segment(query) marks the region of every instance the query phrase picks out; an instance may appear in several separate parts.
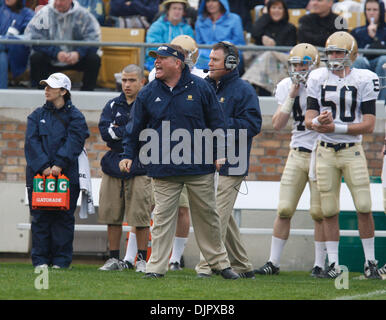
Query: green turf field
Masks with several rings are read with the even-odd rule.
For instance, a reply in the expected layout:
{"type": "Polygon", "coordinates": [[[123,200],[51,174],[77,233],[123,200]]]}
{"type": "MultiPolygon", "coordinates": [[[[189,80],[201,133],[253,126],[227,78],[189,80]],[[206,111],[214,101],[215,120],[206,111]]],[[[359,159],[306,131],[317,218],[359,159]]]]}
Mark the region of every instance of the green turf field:
{"type": "Polygon", "coordinates": [[[282,272],[277,276],[259,276],[254,279],[225,280],[218,276],[207,279],[197,278],[194,270],[188,269],[175,272],[168,272],[163,279],[143,279],[141,275],[132,270],[104,272],[97,270],[99,266],[91,265],[74,264],[70,270],[53,270],[49,268],[47,273],[46,282],[42,280],[43,274],[34,273],[34,269],[29,263],[0,263],[0,300],[13,299],[22,300],[26,299],[75,300],[81,299],[86,300],[151,300],[155,299],[170,300],[291,300],[304,299],[308,300],[355,299],[386,300],[386,281],[376,280],[361,280],[360,273],[349,273],[348,289],[336,289],[335,280],[325,279],[313,279],[308,272],[282,272]],[[48,289],[35,289],[35,283],[41,287],[48,283],[48,289]]]}

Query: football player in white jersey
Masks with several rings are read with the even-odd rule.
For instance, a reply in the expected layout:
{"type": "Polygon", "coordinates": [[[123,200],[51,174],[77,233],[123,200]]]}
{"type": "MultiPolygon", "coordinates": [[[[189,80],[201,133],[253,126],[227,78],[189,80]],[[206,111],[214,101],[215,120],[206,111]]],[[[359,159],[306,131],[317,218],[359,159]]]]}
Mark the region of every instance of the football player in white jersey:
{"type": "Polygon", "coordinates": [[[315,223],[315,263],[310,275],[317,277],[322,275],[326,256],[323,227],[319,193],[317,189],[316,182],[309,179],[309,168],[313,146],[317,139],[318,133],[305,127],[304,120],[307,104],[306,81],[311,70],[318,68],[320,60],[317,49],[312,44],[302,43],[292,48],[289,55],[288,64],[290,77],[284,79],[278,83],[275,94],[278,104],[278,108],[272,119],[274,130],[281,130],[286,126],[291,116],[293,117],[292,134],[290,145],[291,149],[281,178],[279,200],[279,204],[273,230],[271,245],[270,257],[267,263],[259,269],[255,270],[256,274],[270,275],[279,273],[280,257],[285,244],[289,236],[291,219],[295,212],[300,198],[307,183],[309,182],[311,198],[310,205],[310,213],[315,223]]]}
{"type": "Polygon", "coordinates": [[[373,132],[375,124],[375,110],[376,100],[380,90],[378,76],[370,70],[350,68],[357,55],[357,45],[355,40],[348,32],[340,31],[332,34],[326,41],[327,68],[320,68],[310,73],[307,83],[307,96],[306,127],[319,133],[319,141],[316,154],[316,171],[317,183],[321,199],[321,206],[324,217],[324,227],[329,266],[325,273],[325,278],[336,278],[340,273],[338,256],[339,234],[339,199],[342,175],[352,195],[357,212],[359,233],[363,246],[365,258],[364,273],[366,278],[380,279],[374,251],[374,224],[371,207],[370,184],[366,158],[361,143],[363,134],[368,134],[373,132]]]}

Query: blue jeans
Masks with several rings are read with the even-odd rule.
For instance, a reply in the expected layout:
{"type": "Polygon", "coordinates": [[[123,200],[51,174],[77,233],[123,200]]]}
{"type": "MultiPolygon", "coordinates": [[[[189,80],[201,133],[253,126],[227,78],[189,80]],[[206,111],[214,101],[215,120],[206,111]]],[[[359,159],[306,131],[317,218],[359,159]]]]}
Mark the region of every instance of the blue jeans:
{"type": "Polygon", "coordinates": [[[379,92],[378,100],[385,101],[386,97],[386,70],[382,68],[384,67],[383,66],[386,62],[386,55],[382,55],[384,56],[378,56],[377,58],[370,60],[364,57],[359,57],[354,61],[353,66],[354,67],[360,69],[368,69],[376,73],[380,79],[380,87],[384,89],[380,89],[380,94],[379,92]]]}
{"type": "Polygon", "coordinates": [[[6,49],[4,45],[2,44],[0,44],[0,89],[6,89],[8,86],[8,53],[4,50],[6,49]]]}

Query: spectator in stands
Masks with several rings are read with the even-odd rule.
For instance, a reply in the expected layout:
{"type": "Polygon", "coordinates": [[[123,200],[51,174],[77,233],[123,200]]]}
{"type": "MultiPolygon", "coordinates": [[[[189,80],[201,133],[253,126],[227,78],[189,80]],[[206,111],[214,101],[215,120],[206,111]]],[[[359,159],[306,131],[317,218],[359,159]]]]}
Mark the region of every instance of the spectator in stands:
{"type": "MultiPolygon", "coordinates": [[[[288,22],[289,18],[288,10],[284,0],[270,0],[267,4],[267,14],[263,14],[256,22],[253,27],[252,36],[256,45],[271,46],[294,46],[297,42],[297,34],[296,27],[292,24],[288,22]]],[[[268,96],[272,95],[276,84],[287,76],[287,66],[288,54],[280,52],[270,51],[265,51],[259,53],[251,65],[243,76],[243,78],[256,87],[259,95],[264,96],[268,96]]]]}
{"type": "MultiPolygon", "coordinates": [[[[180,35],[186,35],[190,36],[194,39],[194,32],[192,28],[186,21],[184,18],[184,14],[186,9],[189,5],[187,0],[166,0],[163,4],[164,9],[165,13],[160,16],[150,27],[147,32],[146,39],[146,43],[169,43],[176,37],[180,35]]],[[[145,68],[148,70],[152,70],[154,66],[155,59],[147,55],[145,63],[145,68]]],[[[148,49],[148,51],[152,49],[148,49]]]]}
{"type": "Polygon", "coordinates": [[[105,17],[106,15],[105,8],[103,0],[77,0],[81,6],[82,6],[92,13],[99,23],[100,25],[104,25],[105,23],[105,17]]]}
{"type": "Polygon", "coordinates": [[[298,34],[298,41],[302,43],[309,43],[315,46],[324,47],[327,39],[331,34],[337,31],[348,31],[345,27],[348,23],[345,23],[343,18],[332,12],[332,6],[334,2],[333,0],[310,0],[310,9],[312,13],[305,15],[299,19],[298,34]]]}
{"type": "Polygon", "coordinates": [[[31,218],[32,244],[31,254],[33,266],[45,268],[51,266],[56,269],[68,268],[72,260],[75,218],[74,213],[77,205],[77,201],[80,191],[78,157],[82,151],[86,140],[90,135],[84,115],[71,103],[71,81],[67,76],[61,73],[54,73],[47,79],[40,81],[41,85],[45,86],[45,104],[35,110],[28,116],[24,150],[27,164],[26,173],[26,183],[28,194],[31,218]],[[56,177],[63,173],[69,180],[70,202],[70,210],[46,210],[32,209],[32,199],[33,177],[38,174],[45,176],[52,175],[56,177]]]}
{"type": "MultiPolygon", "coordinates": [[[[230,12],[228,0],[203,0],[200,5],[198,11],[198,17],[195,26],[196,38],[197,44],[214,44],[223,41],[228,41],[235,45],[245,45],[242,23],[240,16],[230,12]]],[[[197,68],[208,69],[209,57],[211,49],[201,49],[198,61],[196,65],[197,68]]],[[[238,67],[240,74],[242,74],[244,70],[244,65],[241,51],[240,53],[240,63],[238,67]]]]}
{"type": "Polygon", "coordinates": [[[130,1],[122,0],[110,0],[110,16],[115,22],[115,27],[126,28],[143,28],[148,29],[159,9],[160,0],[134,0],[130,1]]]}
{"type": "MultiPolygon", "coordinates": [[[[27,25],[35,13],[30,9],[25,7],[25,0],[2,0],[0,7],[0,34],[1,38],[17,38],[22,36],[27,25]]],[[[23,45],[12,45],[0,44],[0,88],[8,88],[8,70],[10,69],[14,77],[21,75],[27,68],[29,52],[29,48],[23,45]]]]}
{"type": "Polygon", "coordinates": [[[264,0],[228,0],[230,8],[230,11],[239,15],[242,21],[243,26],[243,30],[250,33],[251,32],[253,23],[251,15],[251,10],[252,10],[258,5],[264,5],[264,0]]]}
{"type": "MultiPolygon", "coordinates": [[[[28,25],[25,32],[26,36],[31,39],[40,40],[63,40],[100,41],[100,35],[101,33],[99,24],[93,15],[75,1],[69,0],[56,0],[40,9],[28,25]]],[[[33,52],[30,57],[31,75],[31,87],[39,87],[39,80],[46,77],[53,72],[68,70],[74,70],[83,71],[83,78],[81,90],[92,91],[96,88],[96,82],[100,66],[100,58],[97,54],[97,47],[59,45],[48,45],[46,46],[33,46],[33,52]]]]}
{"type": "MultiPolygon", "coordinates": [[[[383,1],[373,0],[366,0],[365,7],[366,25],[354,29],[351,33],[357,41],[358,48],[373,49],[386,49],[386,25],[384,20],[385,14],[385,7],[383,1]]],[[[372,55],[366,54],[357,58],[353,64],[353,67],[361,69],[368,69],[376,73],[380,77],[383,87],[380,91],[378,99],[385,101],[386,97],[386,91],[385,84],[383,84],[381,80],[385,81],[386,71],[383,67],[386,62],[386,55],[372,55]]]]}
{"type": "Polygon", "coordinates": [[[294,46],[297,42],[297,31],[295,26],[289,22],[289,16],[286,4],[284,0],[270,0],[267,5],[268,13],[262,15],[254,25],[252,31],[252,36],[256,45],[273,46],[294,46]]]}

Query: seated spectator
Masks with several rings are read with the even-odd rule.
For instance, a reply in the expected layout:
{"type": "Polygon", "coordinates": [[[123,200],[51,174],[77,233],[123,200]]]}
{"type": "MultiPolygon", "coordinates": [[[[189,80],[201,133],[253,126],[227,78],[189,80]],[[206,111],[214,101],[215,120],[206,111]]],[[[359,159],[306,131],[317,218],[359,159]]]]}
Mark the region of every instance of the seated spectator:
{"type": "Polygon", "coordinates": [[[103,0],[77,0],[81,6],[85,8],[91,13],[92,13],[102,27],[105,23],[105,18],[106,14],[103,0]]]}
{"type": "MultiPolygon", "coordinates": [[[[384,20],[385,14],[385,6],[382,1],[374,0],[366,0],[365,7],[366,25],[353,29],[351,33],[356,40],[359,48],[370,49],[386,49],[386,25],[384,20]]],[[[377,99],[385,101],[386,97],[386,90],[385,83],[382,83],[382,80],[385,81],[386,71],[383,66],[386,62],[386,55],[373,55],[365,54],[365,55],[358,57],[353,64],[353,67],[361,69],[368,69],[376,73],[380,77],[382,88],[377,99]]]]}
{"type": "MultiPolygon", "coordinates": [[[[292,24],[288,22],[289,18],[288,10],[284,0],[270,0],[267,4],[267,9],[268,13],[259,18],[254,25],[252,31],[252,36],[256,45],[271,46],[288,46],[293,47],[297,42],[297,34],[296,27],[292,24]]],[[[259,52],[252,64],[245,73],[242,78],[258,88],[258,94],[263,96],[272,95],[274,89],[277,83],[287,76],[287,64],[288,56],[286,53],[270,51],[259,52]]]]}
{"type": "Polygon", "coordinates": [[[335,32],[340,31],[347,31],[347,22],[345,22],[343,18],[332,12],[332,6],[334,2],[333,0],[310,0],[309,6],[311,13],[303,16],[299,19],[298,38],[299,43],[309,43],[315,46],[324,47],[328,37],[335,32]]]}
{"type": "Polygon", "coordinates": [[[252,31],[252,36],[256,45],[273,46],[294,46],[297,42],[297,31],[295,26],[288,22],[289,18],[288,10],[284,0],[270,0],[267,5],[268,13],[259,18],[254,25],[252,31]]]}
{"type": "MultiPolygon", "coordinates": [[[[150,27],[147,32],[146,39],[146,43],[170,43],[176,36],[183,35],[188,35],[194,38],[194,32],[191,26],[187,22],[184,18],[184,16],[186,9],[189,5],[187,0],[166,0],[163,4],[164,9],[165,13],[162,14],[150,27]]],[[[146,54],[145,67],[148,70],[152,70],[154,66],[155,59],[147,55],[146,54]]],[[[147,52],[154,49],[155,48],[149,48],[147,52]]]]}
{"type": "MultiPolygon", "coordinates": [[[[235,45],[245,45],[243,30],[241,19],[237,14],[230,12],[228,0],[203,0],[200,4],[198,11],[198,17],[195,25],[196,39],[197,44],[214,44],[223,41],[228,41],[235,45]]],[[[200,55],[196,67],[202,69],[208,69],[209,57],[211,49],[200,49],[200,55]]],[[[239,73],[242,74],[244,69],[244,65],[241,52],[240,53],[239,73]]]]}
{"type": "MultiPolygon", "coordinates": [[[[34,13],[31,9],[24,7],[24,0],[1,0],[0,11],[0,34],[1,38],[21,38],[28,23],[33,18],[34,13]]],[[[29,52],[29,47],[22,45],[14,45],[0,44],[0,88],[3,89],[8,87],[8,72],[9,68],[14,78],[24,73],[27,67],[29,52]]]]}
{"type": "Polygon", "coordinates": [[[228,0],[230,8],[230,11],[239,15],[242,21],[243,26],[243,30],[250,33],[251,32],[253,23],[251,15],[251,10],[252,10],[258,5],[264,5],[264,0],[228,0]]]}
{"type": "Polygon", "coordinates": [[[158,11],[159,7],[160,0],[134,0],[130,1],[124,0],[110,0],[110,16],[115,22],[115,27],[126,28],[143,28],[148,29],[158,11]]]}
{"type": "MultiPolygon", "coordinates": [[[[93,15],[75,1],[69,0],[55,0],[39,10],[27,26],[25,33],[27,38],[38,40],[67,40],[100,41],[101,32],[99,24],[93,15]]],[[[30,57],[30,62],[31,86],[41,88],[39,81],[46,78],[51,74],[65,70],[73,70],[84,71],[81,90],[88,91],[94,91],[100,66],[100,58],[97,54],[97,47],[93,47],[81,46],[77,47],[66,45],[48,45],[46,46],[33,46],[33,52],[30,57]]]]}

